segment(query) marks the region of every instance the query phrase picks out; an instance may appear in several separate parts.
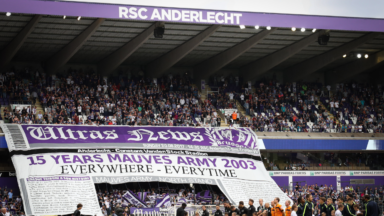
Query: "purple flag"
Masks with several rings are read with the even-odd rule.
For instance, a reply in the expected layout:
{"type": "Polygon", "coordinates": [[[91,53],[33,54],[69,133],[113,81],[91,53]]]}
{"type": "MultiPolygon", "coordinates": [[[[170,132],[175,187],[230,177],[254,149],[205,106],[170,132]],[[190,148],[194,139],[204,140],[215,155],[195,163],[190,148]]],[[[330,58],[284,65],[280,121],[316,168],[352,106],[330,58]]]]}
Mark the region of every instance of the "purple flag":
{"type": "Polygon", "coordinates": [[[170,198],[169,194],[166,194],[162,200],[156,204],[156,207],[164,207],[162,206],[169,207],[171,205],[170,198]]]}
{"type": "Polygon", "coordinates": [[[131,191],[127,191],[122,197],[128,202],[136,206],[140,206],[140,205],[146,208],[148,208],[148,207],[145,202],[144,202],[131,191]]]}
{"type": "Polygon", "coordinates": [[[205,191],[200,192],[196,194],[196,199],[200,201],[209,202],[212,200],[212,195],[211,197],[210,192],[209,190],[205,190],[205,191]]]}
{"type": "Polygon", "coordinates": [[[177,203],[181,203],[179,204],[183,203],[187,203],[187,199],[185,198],[179,198],[177,203]]]}
{"type": "Polygon", "coordinates": [[[138,196],[144,203],[146,199],[148,193],[146,192],[138,192],[138,196]]]}

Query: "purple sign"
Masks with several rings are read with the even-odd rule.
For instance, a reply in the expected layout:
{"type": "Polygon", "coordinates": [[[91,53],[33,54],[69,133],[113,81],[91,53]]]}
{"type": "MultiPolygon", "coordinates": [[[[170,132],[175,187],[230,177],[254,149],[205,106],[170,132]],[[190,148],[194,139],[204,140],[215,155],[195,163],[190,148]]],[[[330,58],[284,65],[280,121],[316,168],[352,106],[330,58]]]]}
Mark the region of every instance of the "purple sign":
{"type": "Polygon", "coordinates": [[[159,213],[160,212],[160,208],[157,207],[153,208],[137,208],[131,207],[130,210],[130,214],[140,214],[155,215],[155,213],[159,213]]]}
{"type": "Polygon", "coordinates": [[[118,19],[149,21],[182,22],[187,23],[210,24],[227,25],[264,26],[281,27],[290,28],[295,26],[310,29],[350,30],[351,31],[383,31],[384,27],[384,19],[354,18],[326,16],[302,15],[291,15],[267,13],[245,12],[235,12],[215,10],[187,9],[143,6],[119,5],[70,2],[30,0],[2,0],[0,10],[3,12],[20,13],[67,16],[73,16],[94,17],[118,19]]]}
{"type": "Polygon", "coordinates": [[[200,201],[206,202],[210,202],[212,199],[212,197],[209,190],[205,190],[207,191],[203,191],[196,194],[196,199],[200,201]]]}
{"type": "MultiPolygon", "coordinates": [[[[36,145],[47,144],[51,145],[58,144],[92,144],[99,143],[106,147],[114,146],[114,144],[126,144],[130,143],[147,144],[172,144],[229,147],[242,148],[257,149],[257,136],[251,129],[247,128],[232,129],[215,127],[213,128],[174,127],[138,127],[116,126],[91,126],[37,125],[21,125],[30,146],[36,145]]],[[[158,146],[154,145],[154,147],[167,147],[165,146],[158,146]]]]}

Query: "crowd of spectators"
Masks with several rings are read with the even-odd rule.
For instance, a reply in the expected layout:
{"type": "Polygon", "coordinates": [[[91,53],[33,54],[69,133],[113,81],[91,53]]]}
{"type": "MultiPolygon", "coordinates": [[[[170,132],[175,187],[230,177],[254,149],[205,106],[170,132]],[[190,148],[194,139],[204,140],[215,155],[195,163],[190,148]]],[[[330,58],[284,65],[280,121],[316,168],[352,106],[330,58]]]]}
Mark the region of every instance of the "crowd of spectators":
{"type": "Polygon", "coordinates": [[[15,196],[13,191],[11,188],[7,188],[6,186],[4,187],[0,187],[0,209],[5,209],[6,211],[5,215],[7,216],[16,215],[25,215],[22,203],[22,198],[21,200],[20,196],[15,196]]]}
{"type": "Polygon", "coordinates": [[[26,70],[16,72],[8,72],[0,76],[0,80],[3,84],[0,88],[0,92],[3,98],[17,104],[31,104],[31,106],[25,106],[21,109],[5,109],[3,118],[5,122],[29,124],[66,124],[109,125],[133,125],[172,126],[219,126],[216,110],[213,105],[200,100],[200,92],[192,85],[190,77],[184,76],[169,76],[156,79],[146,79],[140,76],[136,77],[122,76],[112,78],[108,80],[93,74],[75,70],[69,70],[67,75],[63,76],[55,75],[48,75],[34,71],[26,70]],[[43,107],[44,111],[37,111],[35,103],[38,99],[43,107]]]}
{"type": "MultiPolygon", "coordinates": [[[[325,85],[318,83],[302,83],[298,82],[286,83],[280,83],[274,80],[262,82],[258,82],[251,86],[247,85],[240,86],[239,82],[233,77],[226,79],[219,79],[216,83],[222,98],[226,98],[237,100],[244,108],[247,116],[242,116],[237,123],[244,127],[250,127],[257,131],[265,131],[272,132],[276,131],[285,132],[325,132],[358,133],[369,132],[382,133],[384,102],[383,88],[381,85],[365,84],[338,84],[333,88],[329,85],[325,85]],[[325,107],[321,106],[320,101],[325,107]]],[[[224,106],[218,104],[217,107],[229,109],[229,105],[224,106]]]]}
{"type": "MultiPolygon", "coordinates": [[[[145,200],[141,200],[150,208],[157,206],[157,201],[163,199],[167,193],[170,197],[170,202],[171,206],[178,205],[185,203],[195,205],[222,205],[223,203],[228,201],[224,194],[216,192],[215,190],[208,190],[211,198],[209,201],[205,200],[199,200],[194,190],[182,189],[178,187],[174,187],[170,188],[166,187],[159,187],[150,189],[145,189],[138,191],[133,189],[132,192],[138,197],[140,197],[139,193],[147,192],[145,200]]],[[[110,216],[108,215],[116,216],[114,210],[119,203],[124,209],[124,216],[130,215],[130,208],[145,208],[141,205],[136,205],[124,202],[122,197],[127,190],[128,189],[122,190],[118,189],[108,190],[103,191],[99,189],[97,194],[99,202],[100,207],[104,216],[110,216]]]]}
{"type": "Polygon", "coordinates": [[[239,117],[233,122],[243,127],[250,127],[256,131],[307,132],[371,132],[382,133],[384,103],[382,86],[378,86],[363,84],[337,84],[333,90],[330,85],[326,86],[318,83],[280,83],[274,80],[257,83],[251,86],[247,85],[241,86],[239,80],[233,77],[214,81],[218,87],[212,87],[214,91],[208,94],[207,99],[202,100],[198,89],[193,85],[190,77],[169,75],[158,79],[150,79],[139,76],[134,77],[121,75],[107,79],[90,72],[69,69],[66,75],[50,75],[26,69],[15,72],[8,72],[0,75],[0,105],[17,104],[31,104],[20,109],[5,109],[2,118],[5,122],[31,124],[76,124],[99,125],[142,125],[165,126],[220,126],[221,118],[217,110],[230,109],[237,109],[237,102],[243,106],[246,114],[239,117]],[[35,105],[37,100],[43,105],[43,111],[39,111],[35,105]]]}
{"type": "MultiPolygon", "coordinates": [[[[349,83],[345,84],[336,84],[335,89],[330,96],[322,99],[323,102],[340,123],[339,126],[342,132],[351,132],[356,129],[360,132],[369,132],[382,133],[384,129],[382,125],[384,121],[383,117],[384,103],[384,98],[383,86],[379,85],[354,83],[350,84],[349,83]]],[[[331,88],[331,86],[326,86],[327,90],[331,88]]]]}

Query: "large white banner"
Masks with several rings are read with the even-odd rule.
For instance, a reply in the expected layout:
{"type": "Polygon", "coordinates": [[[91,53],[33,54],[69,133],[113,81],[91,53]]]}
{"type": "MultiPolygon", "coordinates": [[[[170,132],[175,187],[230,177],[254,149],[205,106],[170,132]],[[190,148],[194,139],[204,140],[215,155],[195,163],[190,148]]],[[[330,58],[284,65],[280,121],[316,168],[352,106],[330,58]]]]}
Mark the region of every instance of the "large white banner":
{"type": "Polygon", "coordinates": [[[83,203],[84,207],[82,214],[101,214],[93,184],[101,183],[118,184],[133,182],[167,182],[177,184],[202,184],[217,185],[227,197],[231,203],[236,204],[240,201],[246,202],[250,199],[256,200],[261,198],[269,202],[279,196],[283,203],[289,198],[282,192],[269,175],[264,166],[258,151],[256,134],[245,128],[235,130],[221,129],[217,131],[203,128],[169,127],[147,127],[146,129],[138,127],[81,127],[67,126],[1,125],[12,148],[11,153],[26,208],[26,215],[68,214],[73,212],[77,203],[83,203]],[[161,134],[169,144],[151,144],[159,141],[155,134],[161,134]],[[200,136],[195,142],[191,136],[187,142],[189,134],[200,136]],[[85,143],[89,134],[99,134],[85,143]],[[35,199],[43,194],[50,198],[35,199]],[[179,134],[172,142],[171,134],[179,134]],[[103,141],[104,148],[98,148],[103,141]],[[115,139],[105,140],[109,136],[115,139]],[[124,144],[121,140],[127,140],[124,144]]]}

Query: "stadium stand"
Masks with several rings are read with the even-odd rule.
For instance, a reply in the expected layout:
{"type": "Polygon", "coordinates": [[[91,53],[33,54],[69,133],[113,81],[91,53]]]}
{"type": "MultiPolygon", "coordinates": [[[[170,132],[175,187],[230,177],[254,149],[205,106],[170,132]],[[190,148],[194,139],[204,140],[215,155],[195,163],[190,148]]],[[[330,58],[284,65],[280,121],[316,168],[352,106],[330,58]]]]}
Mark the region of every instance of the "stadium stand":
{"type": "Polygon", "coordinates": [[[355,153],[345,153],[323,152],[313,152],[295,153],[283,152],[278,155],[278,160],[273,160],[272,157],[265,157],[264,163],[266,168],[269,170],[371,170],[383,170],[384,164],[380,157],[382,155],[379,153],[363,153],[359,152],[355,153]]]}
{"type": "Polygon", "coordinates": [[[95,75],[89,76],[74,70],[67,76],[47,76],[43,73],[27,71],[9,72],[0,76],[0,80],[4,84],[0,87],[1,95],[0,103],[3,107],[2,117],[6,122],[32,124],[52,124],[61,123],[65,124],[128,125],[181,126],[227,126],[230,122],[243,127],[250,127],[256,131],[279,132],[303,132],[382,133],[383,113],[383,106],[382,89],[353,83],[349,84],[337,85],[335,90],[321,84],[301,83],[289,83],[283,84],[273,81],[256,83],[252,91],[228,81],[220,84],[216,93],[208,93],[206,97],[202,95],[192,83],[190,78],[184,77],[161,78],[158,85],[151,80],[140,77],[134,77],[130,79],[123,77],[115,78],[108,82],[102,78],[95,75]],[[223,110],[235,110],[238,116],[234,120],[232,114],[228,114],[223,110]],[[23,108],[10,110],[9,104],[17,105],[23,108]],[[372,92],[372,96],[368,96],[365,91],[372,92]]]}
{"type": "Polygon", "coordinates": [[[18,74],[8,73],[1,77],[4,84],[2,88],[2,99],[4,103],[3,115],[6,123],[43,124],[62,124],[127,125],[182,126],[219,126],[221,121],[215,109],[208,100],[200,101],[200,94],[187,78],[176,77],[172,79],[161,79],[158,86],[149,79],[139,78],[114,80],[108,84],[102,78],[95,76],[90,76],[72,71],[72,75],[61,77],[46,76],[35,71],[36,79],[20,79],[26,77],[26,72],[18,74]],[[11,111],[7,104],[14,104],[15,108],[11,111]],[[23,105],[21,109],[14,109],[18,106],[23,105]],[[39,105],[42,105],[42,109],[38,109],[39,105]]]}
{"type": "MultiPolygon", "coordinates": [[[[276,132],[312,132],[367,133],[382,133],[383,111],[383,104],[382,89],[381,85],[374,87],[373,85],[367,86],[355,83],[341,84],[337,84],[334,90],[330,85],[325,86],[319,83],[289,83],[283,84],[273,80],[257,83],[249,90],[243,86],[241,87],[233,82],[233,78],[229,78],[229,80],[225,79],[218,88],[220,93],[220,98],[226,98],[227,104],[226,108],[232,108],[230,101],[235,100],[240,103],[239,109],[243,114],[239,120],[240,126],[249,127],[257,131],[276,132]],[[370,92],[371,96],[365,93],[365,91],[370,92]],[[368,106],[364,101],[370,101],[368,106]],[[334,101],[336,97],[339,99],[334,101]]],[[[217,106],[218,109],[223,108],[222,104],[216,102],[217,95],[209,95],[217,106]]],[[[229,122],[232,116],[226,116],[229,122]]]]}

